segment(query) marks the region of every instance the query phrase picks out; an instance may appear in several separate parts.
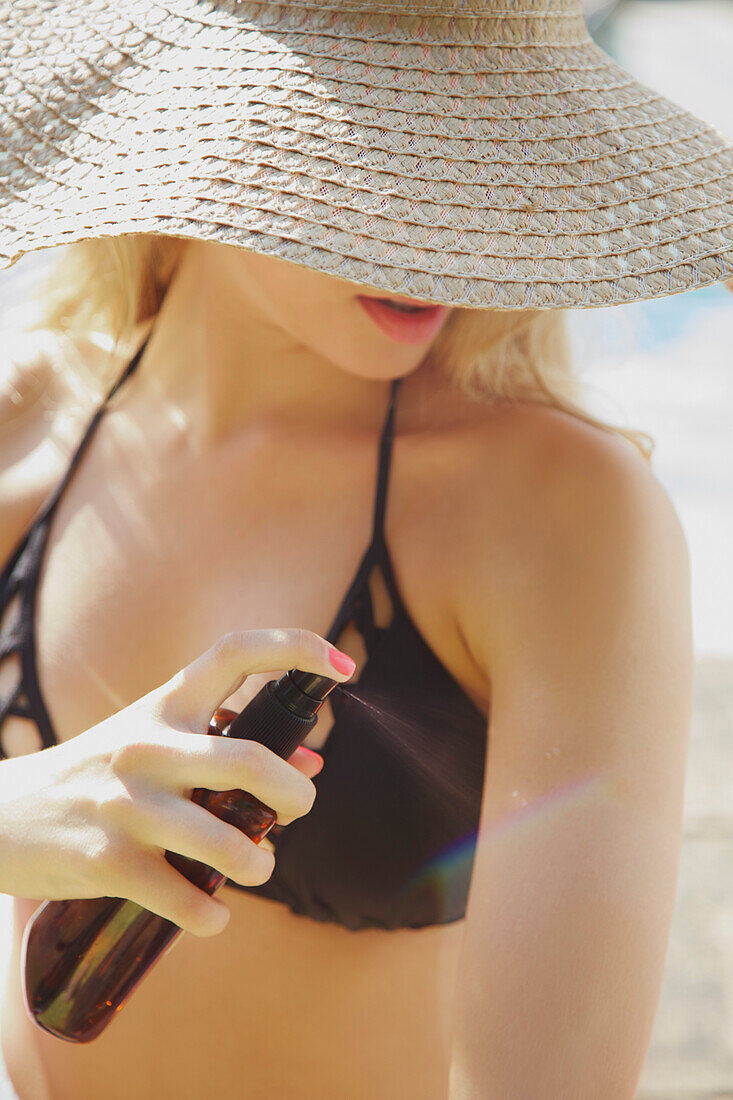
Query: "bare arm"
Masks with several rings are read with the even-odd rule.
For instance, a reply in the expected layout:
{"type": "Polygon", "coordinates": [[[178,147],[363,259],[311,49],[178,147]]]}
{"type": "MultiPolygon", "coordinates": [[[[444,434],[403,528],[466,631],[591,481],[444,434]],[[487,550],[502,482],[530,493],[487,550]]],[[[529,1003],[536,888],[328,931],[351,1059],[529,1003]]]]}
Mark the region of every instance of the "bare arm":
{"type": "Polygon", "coordinates": [[[666,492],[645,465],[616,443],[584,443],[575,456],[571,449],[543,476],[533,503],[536,537],[523,545],[509,584],[500,585],[479,570],[464,609],[464,634],[492,684],[489,745],[481,822],[456,992],[450,1100],[633,1100],[646,1055],[658,1005],[677,885],[687,747],[691,717],[693,666],[689,557],[681,526],[666,492]]]}

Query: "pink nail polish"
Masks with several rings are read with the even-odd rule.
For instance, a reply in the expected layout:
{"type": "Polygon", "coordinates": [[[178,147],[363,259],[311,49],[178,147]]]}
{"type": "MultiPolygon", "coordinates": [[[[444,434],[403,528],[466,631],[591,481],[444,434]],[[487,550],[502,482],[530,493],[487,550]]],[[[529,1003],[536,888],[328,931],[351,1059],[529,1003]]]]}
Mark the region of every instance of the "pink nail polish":
{"type": "Polygon", "coordinates": [[[356,665],[355,661],[351,657],[335,648],[332,648],[329,652],[329,658],[332,665],[335,669],[341,673],[349,676],[354,672],[356,665]]]}

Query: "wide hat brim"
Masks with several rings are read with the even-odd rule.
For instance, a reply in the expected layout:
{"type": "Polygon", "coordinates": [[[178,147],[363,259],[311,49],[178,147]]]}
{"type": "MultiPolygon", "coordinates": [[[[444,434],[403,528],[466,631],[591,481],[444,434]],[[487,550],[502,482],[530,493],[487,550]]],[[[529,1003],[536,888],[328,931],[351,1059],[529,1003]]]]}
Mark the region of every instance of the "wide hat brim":
{"type": "Polygon", "coordinates": [[[733,149],[711,126],[633,79],[590,40],[578,0],[457,0],[431,0],[326,4],[187,0],[0,0],[0,269],[31,251],[109,235],[148,232],[216,241],[284,259],[380,290],[451,305],[509,309],[608,305],[671,294],[733,277],[733,149]]]}

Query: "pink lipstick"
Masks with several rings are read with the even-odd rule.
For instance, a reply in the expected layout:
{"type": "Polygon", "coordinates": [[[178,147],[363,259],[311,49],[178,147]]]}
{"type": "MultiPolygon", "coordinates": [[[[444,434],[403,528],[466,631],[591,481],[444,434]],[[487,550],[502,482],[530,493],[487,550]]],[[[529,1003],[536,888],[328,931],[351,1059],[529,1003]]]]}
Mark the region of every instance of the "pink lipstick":
{"type": "Polygon", "coordinates": [[[408,298],[395,297],[391,298],[385,297],[381,298],[362,295],[358,295],[357,300],[371,318],[386,335],[398,342],[408,344],[419,344],[430,340],[438,333],[450,311],[450,307],[442,305],[425,305],[408,298]]]}

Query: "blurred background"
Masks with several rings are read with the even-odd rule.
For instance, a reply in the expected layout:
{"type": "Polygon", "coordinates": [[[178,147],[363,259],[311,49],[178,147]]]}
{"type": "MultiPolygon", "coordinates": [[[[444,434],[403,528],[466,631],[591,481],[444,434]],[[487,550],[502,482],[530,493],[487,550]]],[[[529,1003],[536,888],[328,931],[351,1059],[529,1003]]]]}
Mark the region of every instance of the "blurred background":
{"type": "MultiPolygon", "coordinates": [[[[733,579],[733,294],[720,285],[658,301],[571,313],[571,328],[576,360],[592,410],[615,423],[645,429],[657,440],[653,468],[671,496],[684,527],[691,554],[696,665],[695,702],[686,791],[685,822],[677,900],[661,1002],[637,1100],[733,1100],[733,579]]],[[[702,117],[733,141],[733,0],[585,0],[589,25],[597,43],[635,76],[702,117]]],[[[47,261],[42,254],[21,260],[8,272],[0,272],[0,328],[23,299],[47,261]]],[[[0,972],[4,966],[9,899],[0,894],[0,972]]]]}

